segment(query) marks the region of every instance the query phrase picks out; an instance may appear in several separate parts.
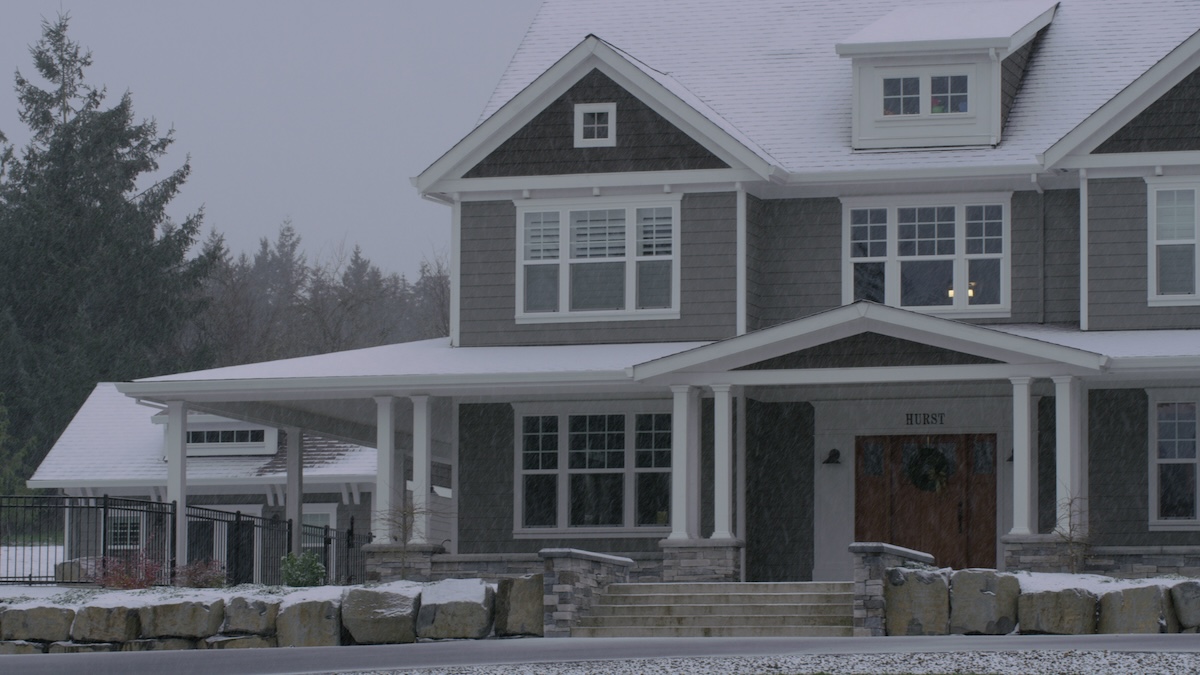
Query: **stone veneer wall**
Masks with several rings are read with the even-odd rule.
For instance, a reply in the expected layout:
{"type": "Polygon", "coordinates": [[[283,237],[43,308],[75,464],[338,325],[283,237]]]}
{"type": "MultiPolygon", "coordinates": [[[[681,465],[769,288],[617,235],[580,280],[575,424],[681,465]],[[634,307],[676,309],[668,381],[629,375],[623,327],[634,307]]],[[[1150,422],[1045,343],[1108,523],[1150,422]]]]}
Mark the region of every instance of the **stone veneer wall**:
{"type": "Polygon", "coordinates": [[[857,637],[882,636],[886,634],[886,609],[884,599],[884,579],[888,567],[898,567],[914,562],[929,565],[934,564],[934,557],[929,554],[880,542],[855,542],[850,545],[849,550],[855,556],[853,614],[853,635],[857,637]]]}
{"type": "Polygon", "coordinates": [[[741,551],[745,544],[739,540],[730,541],[705,539],[695,540],[668,540],[659,542],[663,552],[662,581],[670,583],[679,582],[736,582],[741,580],[741,551]]]}
{"type": "Polygon", "coordinates": [[[579,618],[591,608],[595,594],[611,584],[628,582],[630,569],[637,564],[629,558],[572,549],[544,549],[538,553],[544,560],[545,615],[544,622],[544,637],[569,637],[571,628],[577,624],[579,618]]]}
{"type": "Polygon", "coordinates": [[[1121,578],[1142,578],[1172,575],[1200,578],[1200,546],[1090,546],[1083,542],[1068,542],[1053,534],[1025,536],[1007,535],[1003,537],[1005,565],[1007,571],[1092,573],[1121,578]]]}

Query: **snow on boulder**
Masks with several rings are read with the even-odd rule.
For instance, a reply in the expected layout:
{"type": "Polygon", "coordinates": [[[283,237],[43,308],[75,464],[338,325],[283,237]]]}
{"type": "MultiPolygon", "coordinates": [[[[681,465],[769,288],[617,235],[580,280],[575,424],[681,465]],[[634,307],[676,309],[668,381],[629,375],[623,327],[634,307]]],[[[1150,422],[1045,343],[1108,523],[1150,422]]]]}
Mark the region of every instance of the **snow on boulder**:
{"type": "Polygon", "coordinates": [[[40,654],[45,652],[45,647],[42,643],[22,640],[14,641],[0,641],[0,655],[40,654]]]}
{"type": "Polygon", "coordinates": [[[887,569],[884,581],[884,598],[886,609],[886,627],[888,635],[944,635],[948,633],[949,617],[949,591],[945,576],[941,572],[897,567],[887,569]]]}
{"type": "Polygon", "coordinates": [[[272,635],[276,634],[276,623],[281,601],[274,599],[240,596],[232,597],[226,604],[224,611],[224,622],[220,629],[221,634],[241,634],[272,635]]]}
{"type": "Polygon", "coordinates": [[[1026,592],[1021,594],[1018,601],[1018,615],[1021,633],[1040,633],[1074,635],[1095,633],[1098,604],[1098,596],[1089,590],[1078,588],[1065,588],[1067,589],[1026,592]]]}
{"type": "Polygon", "coordinates": [[[272,648],[277,646],[276,638],[257,635],[240,635],[236,636],[216,635],[199,641],[199,649],[234,649],[257,648],[272,648]]]}
{"type": "Polygon", "coordinates": [[[225,600],[218,598],[197,598],[192,600],[183,600],[161,604],[148,605],[138,609],[142,636],[147,638],[168,637],[176,637],[197,639],[211,636],[219,632],[224,616],[225,600]]]}
{"type": "Polygon", "coordinates": [[[525,635],[544,636],[545,596],[543,574],[535,574],[521,577],[500,579],[497,586],[495,601],[495,632],[498,637],[525,635]]]}
{"type": "Polygon", "coordinates": [[[1162,586],[1142,586],[1133,588],[1126,588],[1109,592],[1101,596],[1097,632],[1110,634],[1163,633],[1179,633],[1179,625],[1173,605],[1171,594],[1167,588],[1162,586]]]}
{"type": "Polygon", "coordinates": [[[341,587],[313,587],[292,593],[282,599],[276,623],[278,645],[284,647],[337,646],[341,644],[342,625],[340,615],[342,592],[341,587]]]}
{"type": "Polygon", "coordinates": [[[401,581],[368,588],[353,588],[347,592],[342,604],[342,623],[356,644],[390,644],[415,642],[417,614],[421,603],[422,586],[418,584],[401,581]]]}
{"type": "Polygon", "coordinates": [[[1021,588],[1015,576],[988,569],[967,569],[954,572],[951,578],[950,593],[950,633],[955,634],[972,634],[1001,635],[1010,633],[1014,630],[1017,620],[1017,603],[1021,588]]]}
{"type": "Polygon", "coordinates": [[[14,606],[5,610],[0,620],[0,639],[9,640],[65,641],[70,639],[70,630],[75,617],[75,609],[57,606],[14,606]]]}
{"type": "Polygon", "coordinates": [[[422,594],[416,629],[417,637],[438,639],[455,638],[480,639],[485,637],[491,632],[493,617],[494,589],[480,579],[448,579],[427,585],[422,594]]]}
{"type": "Polygon", "coordinates": [[[1177,618],[1183,629],[1190,629],[1200,627],[1200,581],[1188,580],[1174,585],[1171,589],[1171,597],[1177,618]]]}

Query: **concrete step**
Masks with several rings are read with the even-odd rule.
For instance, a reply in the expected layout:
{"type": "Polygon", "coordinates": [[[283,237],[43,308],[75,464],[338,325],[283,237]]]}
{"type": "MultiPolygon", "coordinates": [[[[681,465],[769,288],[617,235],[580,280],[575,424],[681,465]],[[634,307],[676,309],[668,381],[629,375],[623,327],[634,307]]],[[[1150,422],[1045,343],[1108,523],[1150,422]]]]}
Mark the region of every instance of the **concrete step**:
{"type": "Polygon", "coordinates": [[[848,614],[843,616],[755,615],[739,615],[735,616],[723,615],[684,616],[670,615],[642,616],[590,616],[580,619],[579,627],[718,627],[722,626],[737,627],[769,626],[776,627],[852,627],[852,616],[848,614]]]}
{"type": "Polygon", "coordinates": [[[769,593],[739,592],[700,594],[683,592],[679,593],[611,594],[605,593],[597,597],[597,604],[679,605],[688,604],[730,604],[734,605],[777,604],[793,605],[808,604],[850,604],[853,600],[853,593],[769,593]]]}
{"type": "Polygon", "coordinates": [[[697,583],[627,583],[613,584],[607,587],[604,593],[613,595],[622,594],[737,593],[753,592],[758,593],[853,593],[853,584],[848,582],[699,582],[697,583]]]}
{"type": "Polygon", "coordinates": [[[851,637],[853,633],[850,626],[829,627],[825,626],[782,626],[767,625],[761,626],[648,627],[577,627],[572,629],[571,637],[761,637],[851,637]]]}
{"type": "Polygon", "coordinates": [[[754,615],[769,616],[786,615],[809,616],[852,616],[852,603],[778,604],[759,604],[755,605],[705,604],[654,605],[642,604],[606,604],[594,604],[590,610],[592,616],[706,616],[710,615],[733,616],[754,615]]]}

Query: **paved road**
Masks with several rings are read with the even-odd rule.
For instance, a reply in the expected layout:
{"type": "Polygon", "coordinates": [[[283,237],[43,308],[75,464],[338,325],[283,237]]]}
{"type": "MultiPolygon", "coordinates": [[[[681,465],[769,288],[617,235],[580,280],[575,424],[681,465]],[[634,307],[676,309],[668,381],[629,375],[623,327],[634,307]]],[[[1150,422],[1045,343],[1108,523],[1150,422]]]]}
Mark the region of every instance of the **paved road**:
{"type": "Polygon", "coordinates": [[[671,657],[724,656],[763,656],[801,654],[923,653],[935,652],[1065,650],[1141,652],[1200,652],[1200,635],[1168,635],[1014,636],[960,636],[909,638],[671,638],[667,639],[579,638],[433,642],[407,645],[242,650],[0,656],[0,673],[40,674],[83,673],[90,675],[128,675],[144,673],[179,675],[222,673],[229,674],[264,675],[398,669],[418,669],[445,666],[582,661],[671,657]]]}

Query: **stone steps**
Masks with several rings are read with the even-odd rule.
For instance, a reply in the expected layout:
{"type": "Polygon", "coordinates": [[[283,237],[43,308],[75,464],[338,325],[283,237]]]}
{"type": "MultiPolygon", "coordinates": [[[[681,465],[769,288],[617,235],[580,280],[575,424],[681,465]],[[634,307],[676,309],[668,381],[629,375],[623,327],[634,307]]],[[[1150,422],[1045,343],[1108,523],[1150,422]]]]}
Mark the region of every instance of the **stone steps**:
{"type": "Polygon", "coordinates": [[[572,637],[838,637],[852,635],[852,583],[767,582],[763,583],[671,583],[613,584],[597,596],[590,611],[571,632],[572,637]]]}

